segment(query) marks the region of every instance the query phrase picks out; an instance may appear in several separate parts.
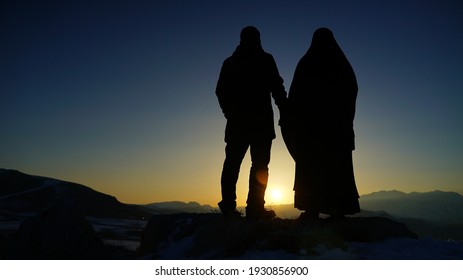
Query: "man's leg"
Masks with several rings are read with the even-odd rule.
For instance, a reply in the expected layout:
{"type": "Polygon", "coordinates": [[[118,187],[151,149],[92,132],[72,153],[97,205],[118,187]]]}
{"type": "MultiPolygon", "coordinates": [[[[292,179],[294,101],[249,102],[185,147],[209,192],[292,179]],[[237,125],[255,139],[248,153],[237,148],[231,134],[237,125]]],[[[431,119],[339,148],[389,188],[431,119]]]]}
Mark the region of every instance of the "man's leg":
{"type": "Polygon", "coordinates": [[[221,185],[222,201],[218,203],[222,212],[227,211],[231,211],[236,209],[236,184],[239,176],[240,168],[243,159],[246,153],[249,146],[248,142],[240,141],[229,141],[226,146],[225,151],[226,155],[224,163],[221,178],[221,185]]]}
{"type": "Polygon", "coordinates": [[[252,164],[250,172],[249,184],[249,188],[246,211],[247,215],[253,218],[272,218],[276,215],[273,211],[266,211],[264,208],[265,201],[264,199],[269,175],[268,170],[268,166],[270,159],[272,140],[265,140],[251,143],[251,158],[252,164]]]}

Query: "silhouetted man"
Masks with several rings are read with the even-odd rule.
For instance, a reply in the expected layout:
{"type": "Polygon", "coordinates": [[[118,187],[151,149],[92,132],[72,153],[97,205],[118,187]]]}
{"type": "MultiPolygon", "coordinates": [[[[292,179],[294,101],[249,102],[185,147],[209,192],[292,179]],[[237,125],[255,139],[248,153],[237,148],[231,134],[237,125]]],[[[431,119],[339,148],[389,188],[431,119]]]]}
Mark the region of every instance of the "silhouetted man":
{"type": "Polygon", "coordinates": [[[246,217],[250,219],[270,219],[275,217],[275,212],[264,208],[264,199],[268,178],[268,165],[270,161],[270,153],[272,142],[275,136],[273,113],[271,101],[272,95],[278,107],[286,102],[286,93],[273,56],[264,51],[261,44],[259,31],[255,27],[249,26],[242,29],[240,36],[241,41],[232,56],[224,61],[216,89],[216,93],[221,108],[227,120],[225,132],[226,156],[223,166],[221,181],[222,200],[218,203],[222,213],[229,218],[241,218],[241,213],[236,210],[236,186],[242,161],[249,147],[251,156],[252,165],[250,170],[249,187],[246,210],[246,217]]]}

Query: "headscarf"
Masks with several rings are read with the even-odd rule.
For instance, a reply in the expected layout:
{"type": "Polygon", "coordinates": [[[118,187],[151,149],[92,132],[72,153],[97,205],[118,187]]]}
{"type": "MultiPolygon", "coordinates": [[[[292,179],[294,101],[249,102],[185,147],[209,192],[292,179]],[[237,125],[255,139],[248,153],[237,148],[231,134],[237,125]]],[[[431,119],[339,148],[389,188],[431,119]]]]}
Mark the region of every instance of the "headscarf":
{"type": "Polygon", "coordinates": [[[307,58],[308,56],[320,71],[329,70],[329,68],[335,68],[342,69],[345,71],[352,71],[351,66],[348,60],[340,47],[337,42],[331,30],[325,27],[323,27],[318,29],[314,32],[311,44],[306,54],[307,58]]]}

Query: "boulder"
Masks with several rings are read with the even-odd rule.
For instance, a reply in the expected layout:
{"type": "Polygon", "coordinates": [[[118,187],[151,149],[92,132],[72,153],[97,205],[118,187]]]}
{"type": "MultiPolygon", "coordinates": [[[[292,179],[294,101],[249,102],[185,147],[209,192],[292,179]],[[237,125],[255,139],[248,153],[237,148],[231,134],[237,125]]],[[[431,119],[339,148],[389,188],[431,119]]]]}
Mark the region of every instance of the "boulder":
{"type": "Polygon", "coordinates": [[[5,259],[50,259],[54,260],[83,259],[104,259],[108,257],[102,241],[97,235],[92,226],[88,223],[80,210],[76,206],[71,203],[59,203],[46,210],[37,214],[31,218],[22,222],[16,233],[12,235],[8,243],[5,259]]]}

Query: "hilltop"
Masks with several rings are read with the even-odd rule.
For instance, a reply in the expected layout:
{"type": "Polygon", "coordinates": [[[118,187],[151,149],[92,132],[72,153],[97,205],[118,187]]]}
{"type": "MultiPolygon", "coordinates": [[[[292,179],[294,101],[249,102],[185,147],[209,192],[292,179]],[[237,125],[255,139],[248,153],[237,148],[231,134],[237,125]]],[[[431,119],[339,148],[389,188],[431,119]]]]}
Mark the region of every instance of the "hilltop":
{"type": "Polygon", "coordinates": [[[130,205],[119,202],[115,197],[95,191],[89,187],[79,184],[46,177],[30,175],[14,170],[0,169],[0,211],[4,213],[18,214],[23,213],[27,214],[36,213],[44,210],[58,203],[74,204],[83,211],[84,215],[89,216],[119,218],[147,218],[152,215],[145,210],[136,205],[130,205]]]}
{"type": "Polygon", "coordinates": [[[397,191],[384,191],[365,195],[360,198],[362,213],[340,221],[333,221],[324,218],[318,221],[302,222],[296,219],[299,211],[291,205],[270,205],[280,217],[270,221],[249,222],[245,220],[225,221],[217,208],[195,202],[176,201],[152,203],[145,205],[132,205],[121,203],[113,196],[98,192],[84,185],[41,176],[28,175],[16,170],[0,169],[0,258],[15,259],[176,259],[457,259],[463,258],[463,242],[448,239],[463,240],[463,226],[459,220],[463,203],[462,196],[456,193],[436,191],[425,193],[404,193],[397,191]]]}

